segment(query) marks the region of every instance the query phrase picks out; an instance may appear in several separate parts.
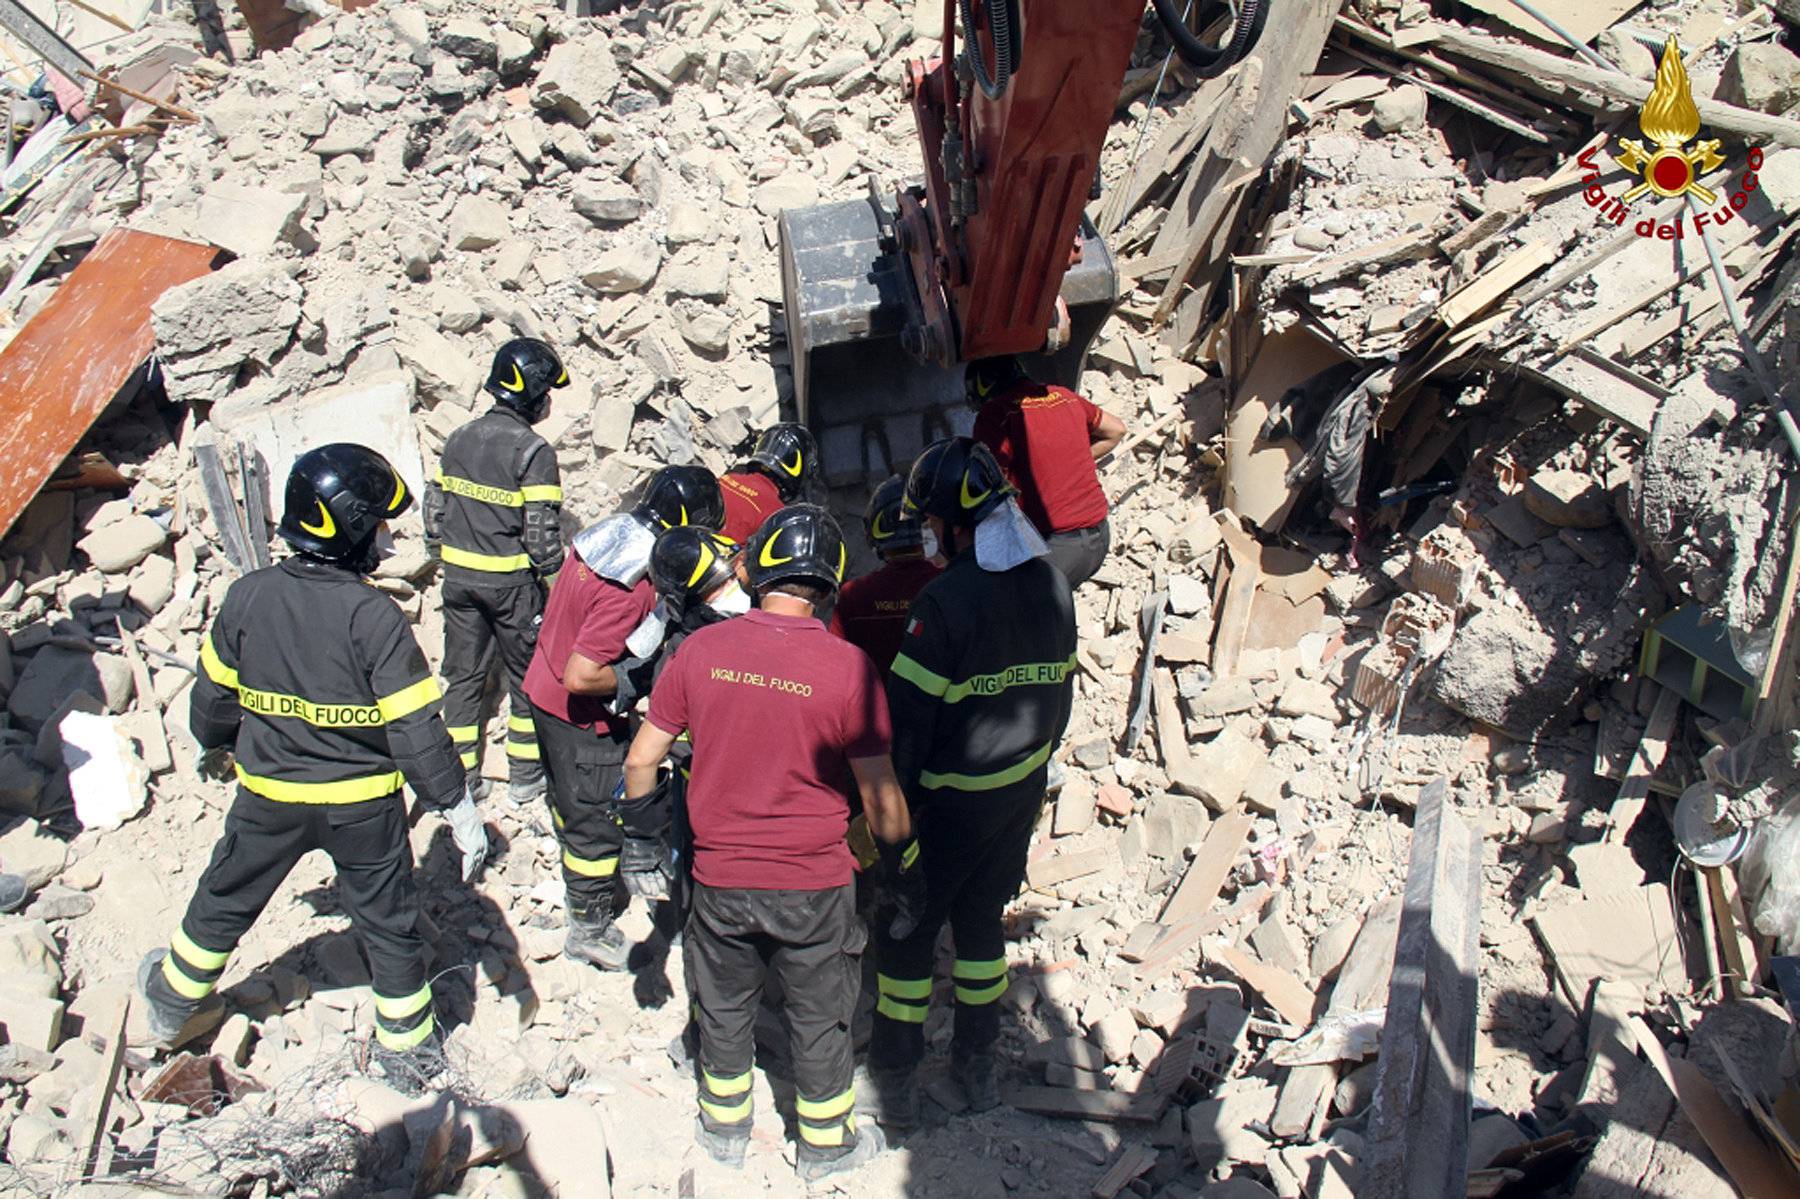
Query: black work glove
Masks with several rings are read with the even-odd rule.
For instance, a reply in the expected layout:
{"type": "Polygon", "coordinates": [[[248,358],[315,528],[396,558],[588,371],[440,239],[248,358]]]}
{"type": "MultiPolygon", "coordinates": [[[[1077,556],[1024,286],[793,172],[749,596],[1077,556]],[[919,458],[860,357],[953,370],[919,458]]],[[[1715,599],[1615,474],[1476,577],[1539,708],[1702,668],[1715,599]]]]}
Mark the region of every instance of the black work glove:
{"type": "Polygon", "coordinates": [[[660,803],[666,792],[666,783],[660,780],[657,789],[646,795],[635,799],[624,796],[622,782],[616,794],[616,805],[623,838],[619,866],[622,881],[629,893],[647,900],[666,900],[671,897],[674,868],[668,836],[668,815],[665,804],[660,803]]]}
{"type": "Polygon", "coordinates": [[[639,698],[651,689],[656,659],[654,655],[644,658],[626,658],[613,665],[616,682],[616,690],[610,702],[612,712],[623,715],[630,712],[639,698]]]}
{"type": "Polygon", "coordinates": [[[904,940],[917,928],[924,915],[928,896],[926,881],[917,840],[910,839],[903,844],[894,845],[878,842],[880,878],[886,897],[885,908],[892,912],[887,934],[894,940],[904,940]]]}
{"type": "Polygon", "coordinates": [[[235,776],[235,760],[232,746],[226,745],[203,750],[197,765],[197,770],[201,777],[218,781],[231,781],[235,776]]]}

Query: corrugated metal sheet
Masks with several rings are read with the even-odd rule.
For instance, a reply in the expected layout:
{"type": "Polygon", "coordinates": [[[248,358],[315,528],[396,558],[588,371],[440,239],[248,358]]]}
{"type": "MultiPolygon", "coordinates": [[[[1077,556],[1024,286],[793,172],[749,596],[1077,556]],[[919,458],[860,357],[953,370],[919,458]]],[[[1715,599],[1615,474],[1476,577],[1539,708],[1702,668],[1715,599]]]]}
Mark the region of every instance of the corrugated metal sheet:
{"type": "Polygon", "coordinates": [[[0,355],[0,530],[7,530],[154,347],[149,309],[165,290],[208,273],[221,253],[216,247],[120,229],[110,230],[0,355]]]}

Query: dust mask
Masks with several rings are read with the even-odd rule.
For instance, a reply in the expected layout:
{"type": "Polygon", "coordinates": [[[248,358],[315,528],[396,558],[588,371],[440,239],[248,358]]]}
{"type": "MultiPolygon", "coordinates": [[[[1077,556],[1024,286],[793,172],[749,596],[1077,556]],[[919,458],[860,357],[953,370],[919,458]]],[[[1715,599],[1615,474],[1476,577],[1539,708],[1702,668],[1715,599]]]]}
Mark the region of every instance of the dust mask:
{"type": "Polygon", "coordinates": [[[752,605],[750,597],[735,580],[729,584],[723,592],[708,601],[708,606],[721,615],[728,617],[745,614],[751,610],[752,605]]]}
{"type": "Polygon", "coordinates": [[[925,558],[933,560],[939,560],[941,555],[941,546],[934,530],[928,525],[923,527],[921,547],[925,558]]]}

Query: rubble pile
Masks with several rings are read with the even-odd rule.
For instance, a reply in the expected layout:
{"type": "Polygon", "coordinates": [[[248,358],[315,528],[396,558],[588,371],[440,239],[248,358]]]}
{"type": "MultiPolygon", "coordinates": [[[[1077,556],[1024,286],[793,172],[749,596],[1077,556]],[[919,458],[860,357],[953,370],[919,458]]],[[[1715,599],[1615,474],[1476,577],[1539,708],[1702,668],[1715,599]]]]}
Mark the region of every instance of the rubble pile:
{"type": "MultiPolygon", "coordinates": [[[[1718,866],[1675,873],[1674,799],[1709,783],[1697,828],[1744,839],[1800,795],[1800,745],[1739,702],[1787,652],[1772,629],[1792,599],[1794,463],[1717,301],[1705,254],[1596,224],[1578,155],[1625,104],[1603,87],[1502,65],[1529,48],[1402,4],[1310,5],[1246,67],[1209,82],[1162,68],[1166,44],[1148,21],[1104,155],[1094,217],[1121,258],[1122,304],[1097,341],[1081,389],[1133,431],[1101,474],[1112,504],[1113,553],[1078,599],[1077,700],[1020,899],[1011,909],[1003,1108],[974,1116],[942,1065],[949,1003],[933,1005],[926,1126],[850,1181],[853,1195],[1345,1196],[1384,1174],[1409,1014],[1387,1006],[1408,975],[1411,921],[1462,915],[1475,994],[1444,1016],[1470,1032],[1457,1086],[1480,1101],[1452,1156],[1478,1181],[1601,1198],[1642,1185],[1723,1196],[1729,1156],[1662,1087],[1671,1040],[1736,1104],[1781,1093],[1786,1018],[1748,984],[1781,911],[1718,866]],[[1332,403],[1370,399],[1353,536],[1298,472],[1332,403]],[[1420,907],[1409,897],[1429,826],[1475,880],[1420,907]],[[1711,659],[1682,613],[1737,655],[1711,659]]],[[[461,888],[446,828],[427,815],[412,830],[455,1086],[407,1097],[364,1079],[371,976],[320,859],[304,860],[236,953],[173,1074],[145,1054],[138,1012],[113,1036],[140,954],[167,939],[231,800],[186,736],[189,669],[230,578],[257,560],[274,490],[231,461],[240,442],[270,461],[310,430],[363,437],[425,473],[450,431],[474,416],[491,351],[513,335],[551,340],[574,378],[539,429],[559,453],[570,529],[603,515],[654,464],[698,462],[720,471],[792,400],[774,217],[916,171],[916,131],[900,85],[903,60],[937,53],[938,7],[876,0],[707,0],[581,16],[482,0],[383,1],[350,13],[322,7],[287,48],[251,55],[237,12],[224,13],[234,64],[199,57],[181,71],[181,102],[200,118],[95,157],[125,167],[79,210],[86,224],[214,243],[235,258],[154,303],[159,382],[103,418],[81,446],[125,474],[42,491],[2,543],[1,638],[0,870],[26,877],[29,905],[0,921],[0,1189],[49,1194],[89,1173],[205,1193],[604,1194],[654,1194],[792,1191],[779,1121],[762,1119],[745,1173],[718,1174],[691,1151],[692,1080],[664,1052],[685,1021],[679,955],[635,903],[623,922],[649,961],[635,976],[602,976],[561,957],[563,891],[546,813],[489,802],[496,852],[476,887],[461,888]]],[[[1756,202],[1719,233],[1727,265],[1790,390],[1800,349],[1785,209],[1800,204],[1790,54],[1755,15],[1689,50],[1693,90],[1769,119],[1756,202]]],[[[434,659],[443,645],[433,571],[414,524],[378,573],[434,659]]],[[[41,184],[12,241],[42,240],[81,175],[41,184]]],[[[1650,47],[1614,27],[1597,44],[1641,81],[1658,73],[1650,47]]],[[[24,273],[21,325],[62,282],[24,273]]],[[[504,713],[495,714],[483,770],[504,778],[504,713]]],[[[1636,16],[1644,29],[1709,9],[1686,0],[1636,16]]],[[[769,1012],[760,1051],[778,1074],[786,1035],[769,1012]]],[[[832,496],[851,529],[865,492],[832,496]]]]}

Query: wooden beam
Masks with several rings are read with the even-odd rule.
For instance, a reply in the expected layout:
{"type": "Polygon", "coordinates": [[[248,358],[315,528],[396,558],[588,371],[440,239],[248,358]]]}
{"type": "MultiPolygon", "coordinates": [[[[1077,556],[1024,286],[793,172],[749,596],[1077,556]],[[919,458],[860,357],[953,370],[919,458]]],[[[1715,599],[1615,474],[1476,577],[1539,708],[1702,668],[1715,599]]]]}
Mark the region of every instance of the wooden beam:
{"type": "MultiPolygon", "coordinates": [[[[1431,33],[1433,42],[1444,50],[1531,79],[1561,84],[1601,95],[1617,106],[1640,107],[1649,97],[1654,81],[1610,71],[1549,52],[1478,34],[1460,26],[1440,21],[1420,26],[1431,33]]],[[[1768,115],[1707,98],[1695,97],[1704,127],[1738,134],[1755,141],[1800,147],[1800,122],[1768,115]]]]}
{"type": "Polygon", "coordinates": [[[1390,1199],[1438,1199],[1466,1192],[1477,1016],[1482,844],[1448,799],[1446,780],[1439,777],[1420,793],[1380,1053],[1375,1098],[1358,1192],[1390,1199]]]}
{"type": "Polygon", "coordinates": [[[1205,950],[1206,956],[1224,966],[1255,991],[1289,1024],[1304,1028],[1312,1024],[1316,998],[1312,990],[1292,974],[1253,957],[1232,945],[1216,945],[1205,950]]]}
{"type": "Polygon", "coordinates": [[[1642,811],[1649,797],[1651,779],[1666,758],[1680,713],[1682,698],[1671,689],[1659,687],[1655,705],[1609,813],[1609,825],[1602,839],[1616,843],[1621,842],[1642,811]]]}
{"type": "Polygon", "coordinates": [[[78,1151],[79,1178],[92,1178],[98,1171],[100,1154],[109,1120],[111,1099],[121,1074],[126,1047],[126,1029],[131,997],[128,992],[119,1000],[115,1016],[103,1029],[108,1036],[105,1050],[107,1055],[106,1066],[96,1083],[88,1109],[89,1119],[83,1127],[83,1138],[78,1151]]]}
{"type": "Polygon", "coordinates": [[[1251,816],[1239,809],[1222,816],[1210,826],[1206,839],[1159,915],[1159,922],[1169,926],[1202,915],[1213,904],[1248,836],[1254,822],[1251,816]]]}

